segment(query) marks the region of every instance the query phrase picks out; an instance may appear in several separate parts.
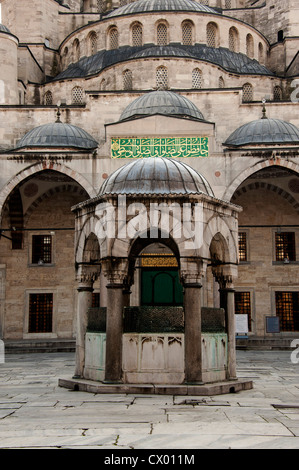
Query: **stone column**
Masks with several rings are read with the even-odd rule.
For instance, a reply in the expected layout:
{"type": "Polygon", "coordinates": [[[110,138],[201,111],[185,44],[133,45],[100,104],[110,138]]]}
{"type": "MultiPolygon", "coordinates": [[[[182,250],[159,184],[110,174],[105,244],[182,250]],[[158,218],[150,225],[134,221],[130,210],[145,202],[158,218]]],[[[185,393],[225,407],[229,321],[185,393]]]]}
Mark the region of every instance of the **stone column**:
{"type": "Polygon", "coordinates": [[[220,276],[218,280],[220,287],[219,291],[220,293],[220,307],[225,310],[225,321],[227,337],[228,345],[227,372],[227,379],[232,380],[236,380],[236,350],[235,327],[235,311],[234,298],[235,290],[233,289],[232,278],[224,276],[220,276]],[[229,285],[231,287],[226,287],[229,285]]]}
{"type": "Polygon", "coordinates": [[[202,383],[202,349],[201,326],[201,289],[202,285],[198,283],[184,283],[184,303],[185,325],[185,382],[194,384],[198,383],[202,383]]]}
{"type": "Polygon", "coordinates": [[[87,326],[88,317],[87,313],[92,304],[93,280],[88,280],[81,280],[77,289],[78,293],[77,302],[77,321],[76,344],[76,365],[75,374],[74,378],[84,378],[85,354],[85,337],[87,326]]]}
{"type": "Polygon", "coordinates": [[[103,270],[101,270],[100,277],[100,307],[107,307],[107,279],[104,275],[103,270]]]}
{"type": "Polygon", "coordinates": [[[123,321],[123,301],[124,303],[123,292],[124,287],[123,284],[108,284],[107,287],[108,292],[107,301],[106,332],[106,354],[105,377],[105,383],[120,383],[122,378],[122,343],[123,321]]]}

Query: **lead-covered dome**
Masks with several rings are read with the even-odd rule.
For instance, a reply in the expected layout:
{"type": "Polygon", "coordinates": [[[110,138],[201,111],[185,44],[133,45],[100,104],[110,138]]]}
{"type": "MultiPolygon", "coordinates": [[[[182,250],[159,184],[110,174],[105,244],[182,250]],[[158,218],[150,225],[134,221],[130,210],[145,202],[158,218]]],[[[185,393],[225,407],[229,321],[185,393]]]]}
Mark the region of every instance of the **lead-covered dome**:
{"type": "Polygon", "coordinates": [[[56,123],[45,124],[32,129],[18,142],[16,149],[29,148],[70,148],[86,150],[91,150],[98,147],[98,142],[84,130],[76,126],[60,122],[54,122],[56,123]]]}
{"type": "Polygon", "coordinates": [[[169,116],[176,116],[200,120],[204,120],[204,117],[197,107],[188,99],[176,93],[168,91],[161,90],[159,91],[149,92],[136,99],[126,107],[120,117],[121,121],[143,116],[143,117],[151,115],[158,114],[169,116]]]}
{"type": "Polygon", "coordinates": [[[163,157],[148,157],[150,158],[139,159],[131,162],[123,166],[110,175],[102,185],[98,196],[109,195],[180,195],[205,194],[214,197],[213,192],[207,180],[190,166],[180,161],[163,157]]]}
{"type": "Polygon", "coordinates": [[[278,119],[262,118],[248,123],[240,127],[231,134],[224,144],[225,146],[240,147],[248,145],[261,145],[290,144],[299,144],[299,129],[294,125],[288,122],[278,119]]]}
{"type": "Polygon", "coordinates": [[[182,12],[190,12],[209,13],[216,14],[215,10],[207,6],[192,0],[138,0],[116,9],[105,17],[111,17],[134,14],[140,13],[168,11],[182,12]]]}

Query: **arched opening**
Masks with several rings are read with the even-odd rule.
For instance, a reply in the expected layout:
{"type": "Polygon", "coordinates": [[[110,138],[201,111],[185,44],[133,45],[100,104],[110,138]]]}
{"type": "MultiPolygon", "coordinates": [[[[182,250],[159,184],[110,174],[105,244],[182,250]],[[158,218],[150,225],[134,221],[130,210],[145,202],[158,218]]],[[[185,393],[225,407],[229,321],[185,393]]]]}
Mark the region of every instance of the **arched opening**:
{"type": "Polygon", "coordinates": [[[247,313],[249,334],[263,337],[272,331],[267,327],[268,317],[276,317],[279,330],[285,334],[299,330],[299,286],[297,274],[299,251],[298,203],[299,185],[299,174],[284,167],[273,165],[250,175],[235,191],[232,198],[232,202],[244,208],[239,217],[239,275],[236,284],[235,305],[237,314],[247,313]]]}
{"type": "Polygon", "coordinates": [[[3,337],[9,339],[21,339],[33,334],[44,339],[45,337],[70,339],[73,335],[73,327],[75,298],[74,294],[75,280],[74,247],[75,219],[70,207],[90,197],[76,181],[66,174],[51,170],[44,170],[35,173],[19,182],[7,197],[3,205],[0,242],[1,246],[0,263],[10,268],[6,270],[5,315],[3,337]]]}

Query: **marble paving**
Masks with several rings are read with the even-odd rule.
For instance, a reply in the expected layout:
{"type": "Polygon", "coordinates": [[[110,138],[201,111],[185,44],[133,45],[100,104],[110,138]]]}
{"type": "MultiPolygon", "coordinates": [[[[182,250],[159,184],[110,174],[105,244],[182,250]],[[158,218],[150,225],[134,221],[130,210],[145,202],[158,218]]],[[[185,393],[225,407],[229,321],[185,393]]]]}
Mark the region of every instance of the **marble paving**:
{"type": "Polygon", "coordinates": [[[46,449],[50,448],[75,449],[167,449],[299,449],[299,364],[292,364],[289,351],[237,351],[238,377],[253,380],[254,389],[225,395],[204,397],[110,394],[102,395],[70,390],[58,386],[58,378],[69,378],[74,374],[75,358],[74,353],[6,354],[4,363],[0,365],[0,449],[46,449]]]}

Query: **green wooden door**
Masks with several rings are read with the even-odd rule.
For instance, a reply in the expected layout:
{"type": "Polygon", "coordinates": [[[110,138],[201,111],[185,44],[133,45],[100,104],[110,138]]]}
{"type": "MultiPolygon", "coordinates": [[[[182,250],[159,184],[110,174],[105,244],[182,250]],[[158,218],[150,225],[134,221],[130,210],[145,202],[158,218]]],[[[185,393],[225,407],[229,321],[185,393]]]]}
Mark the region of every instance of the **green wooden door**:
{"type": "Polygon", "coordinates": [[[183,289],[179,281],[178,270],[176,269],[170,270],[153,270],[143,269],[141,275],[141,305],[183,305],[183,289]]]}

